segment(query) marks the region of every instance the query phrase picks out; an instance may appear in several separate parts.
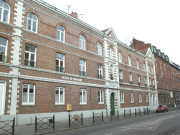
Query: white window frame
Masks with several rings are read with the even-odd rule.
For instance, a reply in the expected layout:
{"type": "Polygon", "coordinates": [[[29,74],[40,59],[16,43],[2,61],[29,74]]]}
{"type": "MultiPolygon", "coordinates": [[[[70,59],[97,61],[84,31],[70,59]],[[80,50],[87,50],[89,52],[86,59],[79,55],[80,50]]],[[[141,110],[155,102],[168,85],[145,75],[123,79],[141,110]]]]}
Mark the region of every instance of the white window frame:
{"type": "Polygon", "coordinates": [[[121,70],[119,70],[119,80],[122,80],[123,83],[123,71],[121,70]]]}
{"type": "Polygon", "coordinates": [[[56,87],[55,90],[55,105],[64,105],[65,103],[65,88],[63,87],[56,87]],[[61,90],[63,93],[63,102],[61,102],[61,90]],[[58,101],[57,103],[56,101],[56,97],[58,94],[58,101]],[[57,95],[56,92],[57,90],[58,92],[58,93],[57,95]]]}
{"type": "Polygon", "coordinates": [[[2,45],[1,41],[0,44],[0,48],[3,47],[1,48],[5,48],[5,51],[4,54],[5,52],[4,56],[4,60],[0,61],[0,63],[3,62],[1,63],[6,62],[7,58],[7,53],[8,43],[8,39],[1,37],[0,38],[1,39],[5,39],[6,40],[6,44],[4,45],[2,45]]]}
{"type": "Polygon", "coordinates": [[[133,77],[132,73],[129,73],[129,82],[132,82],[133,81],[133,77]]]}
{"type": "Polygon", "coordinates": [[[139,62],[140,61],[136,60],[136,68],[139,69],[139,62]]]}
{"type": "Polygon", "coordinates": [[[146,66],[144,62],[143,65],[143,70],[146,71],[146,66]]]}
{"type": "Polygon", "coordinates": [[[109,52],[110,51],[109,55],[110,59],[113,59],[113,50],[111,46],[110,48],[109,52]]]}
{"type": "Polygon", "coordinates": [[[131,58],[132,57],[128,56],[128,65],[131,66],[131,58]]]}
{"type": "Polygon", "coordinates": [[[147,86],[147,77],[144,77],[144,81],[146,86],[147,86]]]}
{"type": "Polygon", "coordinates": [[[80,49],[86,50],[86,40],[84,36],[82,35],[80,35],[79,41],[79,45],[80,49]]]}
{"type": "Polygon", "coordinates": [[[56,53],[56,64],[57,64],[57,61],[58,61],[58,65],[57,65],[56,66],[56,71],[60,72],[64,72],[65,66],[65,55],[60,53],[56,53]],[[63,57],[61,58],[57,58],[57,55],[61,55],[63,57]],[[63,66],[61,66],[61,61],[63,64],[63,66]],[[61,68],[63,68],[63,71],[61,71],[61,68]],[[58,67],[58,71],[57,69],[58,67]]]}
{"type": "Polygon", "coordinates": [[[122,56],[121,52],[118,52],[118,62],[121,63],[122,63],[122,56]]]}
{"type": "Polygon", "coordinates": [[[124,92],[120,92],[120,103],[124,103],[124,92]]]}
{"type": "Polygon", "coordinates": [[[31,54],[34,54],[34,67],[33,68],[37,67],[36,66],[36,56],[37,48],[35,46],[27,44],[25,44],[25,48],[27,46],[31,46],[35,47],[35,52],[26,51],[25,49],[24,56],[24,60],[25,60],[26,60],[25,55],[25,53],[28,53],[29,55],[28,61],[28,65],[25,65],[25,61],[24,62],[24,65],[30,67],[31,67],[33,66],[30,66],[31,56],[31,54]]]}
{"type": "Polygon", "coordinates": [[[151,87],[151,78],[149,78],[149,87],[151,87]]]}
{"type": "Polygon", "coordinates": [[[142,95],[143,94],[139,93],[139,103],[142,103],[142,95]]]}
{"type": "Polygon", "coordinates": [[[100,90],[98,92],[98,104],[104,104],[104,91],[100,90]]]}
{"type": "Polygon", "coordinates": [[[110,80],[114,80],[114,66],[113,65],[110,65],[110,80]],[[113,75],[111,76],[111,75],[113,75]],[[112,78],[111,78],[112,77],[112,78]]]}
{"type": "MultiPolygon", "coordinates": [[[[81,75],[81,72],[84,72],[85,74],[84,76],[86,76],[86,61],[81,59],[81,58],[79,66],[80,66],[80,69],[79,70],[80,70],[80,75],[81,75]],[[83,61],[81,62],[81,61],[83,61]],[[82,63],[82,62],[84,62],[82,63]],[[83,64],[84,63],[84,64],[83,64]]],[[[82,75],[83,76],[83,75],[82,75]]]]}
{"type": "Polygon", "coordinates": [[[102,56],[102,46],[98,41],[97,46],[97,54],[101,56],[102,56]]]}
{"type": "Polygon", "coordinates": [[[150,70],[150,66],[148,64],[148,70],[149,74],[151,71],[150,70]]]}
{"type": "Polygon", "coordinates": [[[29,84],[23,84],[22,91],[22,105],[35,105],[35,85],[29,84]],[[31,99],[29,99],[30,91],[30,86],[33,86],[33,102],[28,101],[31,99]],[[27,85],[27,101],[25,102],[23,101],[24,95],[24,86],[27,85]]]}
{"type": "Polygon", "coordinates": [[[131,101],[129,102],[134,103],[134,93],[130,93],[130,94],[131,101]]]}
{"type": "Polygon", "coordinates": [[[141,78],[139,74],[137,78],[139,85],[141,82],[141,78]]]}
{"type": "Polygon", "coordinates": [[[80,105],[86,105],[87,103],[87,90],[85,89],[80,89],[80,105]],[[81,98],[81,94],[82,92],[82,96],[81,98]],[[82,100],[85,99],[85,101],[82,100]],[[84,97],[84,98],[83,99],[83,97],[84,97]]]}
{"type": "Polygon", "coordinates": [[[98,64],[98,74],[98,79],[103,79],[103,66],[100,64],[98,64]],[[102,78],[99,77],[100,76],[102,76],[102,78]]]}
{"type": "Polygon", "coordinates": [[[38,20],[37,16],[33,13],[30,12],[27,16],[27,23],[26,29],[32,32],[33,32],[37,33],[38,27],[38,20]],[[29,14],[31,14],[36,17],[37,20],[33,19],[34,18],[29,18],[29,16],[28,18],[29,14]],[[33,23],[36,22],[36,31],[33,31],[33,23]],[[30,20],[30,25],[31,25],[30,29],[28,29],[29,21],[28,20],[30,20]]]}
{"type": "Polygon", "coordinates": [[[58,41],[65,42],[65,30],[64,27],[62,25],[58,25],[58,27],[57,27],[57,39],[58,41]],[[62,37],[62,35],[64,36],[62,37]],[[60,33],[58,34],[58,33],[60,33]],[[62,39],[63,38],[63,39],[62,39]]]}
{"type": "Polygon", "coordinates": [[[146,102],[149,102],[149,95],[150,94],[146,93],[146,102]]]}
{"type": "Polygon", "coordinates": [[[9,23],[11,10],[9,4],[7,2],[0,0],[0,3],[1,1],[3,6],[0,7],[2,11],[1,12],[1,16],[0,21],[7,23],[9,23]],[[5,21],[3,20],[4,16],[4,12],[5,10],[8,11],[8,15],[6,16],[7,20],[8,21],[5,21]],[[9,9],[6,9],[4,6],[5,3],[7,5],[9,9]]]}
{"type": "Polygon", "coordinates": [[[153,75],[153,67],[151,67],[151,72],[153,75]]]}

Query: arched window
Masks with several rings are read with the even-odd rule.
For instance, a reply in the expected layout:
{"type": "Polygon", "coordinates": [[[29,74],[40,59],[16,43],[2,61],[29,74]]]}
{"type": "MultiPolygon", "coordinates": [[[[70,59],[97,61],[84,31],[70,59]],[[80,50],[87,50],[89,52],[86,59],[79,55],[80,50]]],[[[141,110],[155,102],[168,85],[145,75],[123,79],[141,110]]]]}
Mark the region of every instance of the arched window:
{"type": "Polygon", "coordinates": [[[102,46],[98,41],[97,46],[97,54],[101,56],[102,56],[102,46]]]}
{"type": "Polygon", "coordinates": [[[118,62],[121,63],[122,63],[122,55],[120,51],[118,54],[118,62]]]}
{"type": "Polygon", "coordinates": [[[131,66],[131,58],[132,57],[128,56],[128,65],[131,66]]]}
{"type": "Polygon", "coordinates": [[[84,36],[82,35],[80,35],[80,41],[79,39],[80,48],[84,50],[86,49],[86,41],[84,36]]]}
{"type": "Polygon", "coordinates": [[[64,28],[60,25],[58,25],[57,30],[57,40],[63,42],[65,42],[65,32],[64,28]]]}
{"type": "Polygon", "coordinates": [[[9,22],[10,8],[8,4],[4,1],[0,0],[0,20],[4,22],[8,22],[7,23],[9,22]]]}
{"type": "Polygon", "coordinates": [[[6,62],[7,52],[7,48],[8,40],[4,38],[0,37],[0,62],[6,62]]]}
{"type": "Polygon", "coordinates": [[[38,20],[36,15],[32,13],[29,13],[27,19],[27,29],[34,32],[38,32],[37,31],[38,20]]]}

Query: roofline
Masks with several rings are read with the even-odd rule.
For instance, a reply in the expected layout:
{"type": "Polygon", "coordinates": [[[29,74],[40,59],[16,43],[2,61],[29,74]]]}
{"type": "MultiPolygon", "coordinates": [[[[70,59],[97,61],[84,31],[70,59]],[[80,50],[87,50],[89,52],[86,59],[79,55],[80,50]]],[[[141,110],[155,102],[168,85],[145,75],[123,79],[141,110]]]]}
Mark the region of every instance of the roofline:
{"type": "Polygon", "coordinates": [[[57,8],[42,0],[28,0],[36,3],[37,3],[42,6],[45,7],[50,10],[63,16],[66,18],[70,19],[70,20],[75,22],[85,27],[90,29],[99,34],[103,36],[104,34],[102,31],[84,22],[79,19],[77,19],[71,16],[65,12],[57,8]]]}

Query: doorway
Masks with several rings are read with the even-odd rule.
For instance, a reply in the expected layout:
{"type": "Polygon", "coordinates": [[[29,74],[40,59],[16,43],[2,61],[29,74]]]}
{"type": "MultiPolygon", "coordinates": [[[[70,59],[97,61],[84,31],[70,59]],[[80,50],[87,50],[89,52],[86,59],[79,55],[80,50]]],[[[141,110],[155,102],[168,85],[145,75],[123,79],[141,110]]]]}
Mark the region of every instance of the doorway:
{"type": "Polygon", "coordinates": [[[111,93],[110,101],[111,103],[111,115],[115,115],[115,113],[114,100],[115,94],[113,93],[111,93]]]}

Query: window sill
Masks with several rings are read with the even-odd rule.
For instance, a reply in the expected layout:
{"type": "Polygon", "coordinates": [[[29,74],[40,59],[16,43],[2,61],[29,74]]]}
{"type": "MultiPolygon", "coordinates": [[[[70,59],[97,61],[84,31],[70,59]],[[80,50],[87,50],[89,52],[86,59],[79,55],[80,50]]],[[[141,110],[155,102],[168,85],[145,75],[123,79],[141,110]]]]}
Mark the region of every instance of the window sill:
{"type": "Polygon", "coordinates": [[[103,102],[98,102],[98,104],[102,105],[103,104],[105,103],[103,102]]]}
{"type": "Polygon", "coordinates": [[[80,103],[80,105],[84,106],[82,105],[86,106],[88,104],[86,103],[82,104],[84,103],[80,103]]]}
{"type": "Polygon", "coordinates": [[[22,103],[22,106],[25,106],[23,107],[28,106],[35,106],[35,104],[26,104],[22,103]]]}
{"type": "Polygon", "coordinates": [[[62,104],[58,103],[60,104],[57,103],[54,105],[59,106],[64,106],[65,104],[64,103],[62,104]]]}

